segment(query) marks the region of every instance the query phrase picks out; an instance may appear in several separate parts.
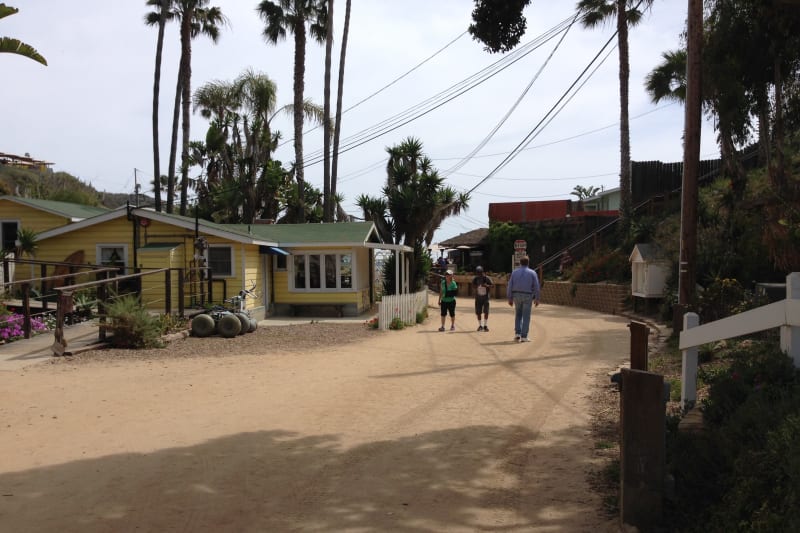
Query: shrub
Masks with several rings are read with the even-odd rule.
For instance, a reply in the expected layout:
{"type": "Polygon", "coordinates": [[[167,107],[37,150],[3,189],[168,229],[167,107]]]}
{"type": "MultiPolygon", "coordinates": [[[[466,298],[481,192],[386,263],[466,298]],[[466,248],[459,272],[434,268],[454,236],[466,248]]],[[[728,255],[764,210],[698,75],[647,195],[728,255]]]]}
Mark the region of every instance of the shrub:
{"type": "Polygon", "coordinates": [[[110,320],[109,330],[112,334],[111,342],[112,346],[120,348],[144,348],[163,347],[165,343],[161,340],[162,328],[158,317],[150,315],[134,295],[126,295],[115,299],[106,306],[107,315],[110,320]]]}
{"type": "Polygon", "coordinates": [[[378,317],[375,317],[365,322],[365,326],[369,328],[370,329],[378,329],[379,327],[379,321],[378,317]]]}
{"type": "Polygon", "coordinates": [[[428,316],[428,312],[427,308],[424,308],[424,309],[416,313],[416,323],[418,324],[422,324],[428,316]]]}
{"type": "Polygon", "coordinates": [[[682,525],[693,531],[791,531],[800,528],[800,509],[797,488],[800,484],[800,462],[795,451],[800,447],[800,371],[794,368],[792,361],[775,342],[748,342],[731,351],[727,367],[705,372],[703,378],[710,384],[707,398],[702,402],[706,431],[695,434],[672,433],[669,451],[671,470],[675,473],[678,500],[672,518],[676,530],[683,530],[682,525]]]}
{"type": "Polygon", "coordinates": [[[404,329],[406,325],[400,317],[394,317],[390,323],[389,325],[389,329],[394,330],[400,330],[404,329]]]}
{"type": "Polygon", "coordinates": [[[594,252],[574,264],[569,271],[569,279],[574,283],[594,283],[602,281],[623,282],[630,282],[631,276],[631,269],[629,260],[624,254],[606,249],[602,249],[594,252]]]}

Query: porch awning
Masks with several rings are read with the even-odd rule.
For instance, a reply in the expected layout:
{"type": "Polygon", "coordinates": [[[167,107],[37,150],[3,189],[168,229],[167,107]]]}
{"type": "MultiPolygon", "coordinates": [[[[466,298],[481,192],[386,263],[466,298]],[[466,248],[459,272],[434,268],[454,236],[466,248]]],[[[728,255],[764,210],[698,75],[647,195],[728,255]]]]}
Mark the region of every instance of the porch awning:
{"type": "Polygon", "coordinates": [[[261,245],[263,246],[259,246],[259,253],[263,254],[278,255],[288,256],[290,253],[284,249],[274,246],[265,246],[261,245]]]}

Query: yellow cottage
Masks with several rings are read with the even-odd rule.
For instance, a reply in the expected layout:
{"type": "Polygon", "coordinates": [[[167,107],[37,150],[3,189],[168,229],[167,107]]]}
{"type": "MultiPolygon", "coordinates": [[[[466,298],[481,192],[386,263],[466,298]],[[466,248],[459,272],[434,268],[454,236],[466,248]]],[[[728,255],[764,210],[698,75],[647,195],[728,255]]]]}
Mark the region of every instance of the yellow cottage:
{"type": "MultiPolygon", "coordinates": [[[[121,208],[39,233],[37,260],[59,262],[81,250],[88,264],[119,267],[125,273],[155,269],[174,269],[170,281],[171,301],[177,302],[180,295],[178,272],[184,273],[183,300],[186,309],[204,303],[210,291],[213,303],[220,303],[246,289],[252,289],[258,297],[247,301],[247,308],[256,319],[275,314],[292,314],[303,306],[330,307],[342,315],[356,316],[370,309],[373,302],[374,267],[373,248],[398,248],[381,243],[374,225],[369,222],[322,224],[221,224],[139,208],[121,208]],[[210,280],[202,272],[210,271],[210,280]]],[[[143,278],[141,285],[142,300],[152,309],[163,309],[166,297],[167,279],[160,274],[143,278]]]]}

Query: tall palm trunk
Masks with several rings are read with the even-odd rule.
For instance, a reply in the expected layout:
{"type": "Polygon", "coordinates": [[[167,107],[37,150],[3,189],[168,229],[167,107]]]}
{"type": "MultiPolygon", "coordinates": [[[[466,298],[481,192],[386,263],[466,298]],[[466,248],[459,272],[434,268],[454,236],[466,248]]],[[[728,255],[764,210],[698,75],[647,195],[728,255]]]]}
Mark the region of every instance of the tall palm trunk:
{"type": "Polygon", "coordinates": [[[627,0],[617,0],[617,21],[619,60],[620,121],[620,231],[626,236],[630,222],[632,200],[631,195],[630,135],[628,107],[629,103],[629,54],[628,39],[627,0]]]}
{"type": "Polygon", "coordinates": [[[173,114],[169,162],[167,192],[167,207],[166,212],[171,214],[174,210],[175,186],[175,168],[177,153],[178,131],[181,107],[182,81],[181,66],[179,70],[176,87],[173,114]]]}
{"type": "Polygon", "coordinates": [[[162,0],[158,29],[157,46],[156,50],[153,92],[153,100],[152,123],[154,167],[153,178],[155,211],[159,212],[162,210],[161,203],[160,155],[158,128],[159,102],[161,67],[164,37],[165,29],[168,13],[169,0],[162,0]]]}
{"type": "Polygon", "coordinates": [[[193,16],[191,9],[186,11],[181,21],[181,41],[182,47],[180,72],[181,76],[182,110],[182,137],[181,170],[181,190],[180,215],[185,216],[187,212],[189,155],[191,102],[191,27],[193,16]]]}
{"type": "Polygon", "coordinates": [[[294,138],[295,162],[295,177],[297,184],[297,209],[295,222],[300,223],[305,222],[305,188],[303,162],[303,108],[304,86],[305,58],[306,32],[304,21],[295,24],[294,33],[295,41],[294,62],[294,138]]]}
{"type": "Polygon", "coordinates": [[[337,192],[338,148],[339,150],[341,121],[344,75],[345,67],[346,51],[349,29],[349,25],[351,9],[351,0],[346,0],[346,7],[342,39],[339,68],[337,91],[336,114],[334,129],[333,150],[331,165],[331,189],[330,194],[331,198],[336,198],[337,192]]]}
{"type": "Polygon", "coordinates": [[[333,40],[333,8],[334,0],[328,0],[327,10],[325,60],[324,75],[324,112],[325,120],[323,126],[324,143],[323,194],[323,222],[333,222],[333,199],[331,195],[331,162],[330,158],[331,142],[330,132],[331,128],[330,119],[331,113],[330,96],[331,74],[331,60],[333,40]]]}

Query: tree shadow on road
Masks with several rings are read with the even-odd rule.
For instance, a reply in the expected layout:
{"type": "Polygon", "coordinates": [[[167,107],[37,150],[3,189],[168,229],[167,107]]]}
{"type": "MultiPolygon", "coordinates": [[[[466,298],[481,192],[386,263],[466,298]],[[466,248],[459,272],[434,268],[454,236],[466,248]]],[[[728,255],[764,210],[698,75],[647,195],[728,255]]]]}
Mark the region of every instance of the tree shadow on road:
{"type": "Polygon", "coordinates": [[[0,475],[0,529],[7,531],[250,531],[528,531],[533,530],[598,531],[598,498],[589,493],[586,479],[568,480],[565,474],[576,469],[589,473],[593,459],[583,456],[585,435],[568,432],[548,436],[545,446],[537,434],[520,426],[481,426],[427,432],[412,436],[345,447],[336,435],[305,436],[285,431],[264,431],[234,435],[191,446],[146,453],[121,454],[0,475]]]}

